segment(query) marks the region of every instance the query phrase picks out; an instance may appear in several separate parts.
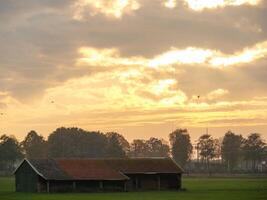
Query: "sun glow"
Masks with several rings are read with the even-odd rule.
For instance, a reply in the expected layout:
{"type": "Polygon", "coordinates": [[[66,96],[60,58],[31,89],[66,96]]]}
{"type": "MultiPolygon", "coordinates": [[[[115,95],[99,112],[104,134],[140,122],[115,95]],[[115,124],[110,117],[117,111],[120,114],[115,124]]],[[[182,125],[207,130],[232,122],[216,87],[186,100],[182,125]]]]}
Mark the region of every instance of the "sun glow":
{"type": "Polygon", "coordinates": [[[85,64],[95,66],[105,66],[124,65],[146,65],[146,60],[141,57],[135,57],[125,58],[120,56],[120,54],[119,50],[115,48],[105,49],[98,49],[87,47],[83,47],[79,49],[79,53],[83,56],[77,60],[77,65],[81,65],[85,64]]]}
{"type": "Polygon", "coordinates": [[[234,55],[220,55],[222,53],[219,53],[219,55],[213,58],[210,60],[210,64],[214,66],[228,66],[235,65],[243,63],[249,63],[261,58],[266,57],[267,53],[267,41],[264,41],[266,42],[256,44],[254,47],[250,48],[245,48],[243,51],[235,53],[234,55]]]}
{"type": "Polygon", "coordinates": [[[83,47],[78,50],[81,55],[81,57],[77,59],[76,65],[80,65],[99,66],[105,67],[112,66],[142,66],[157,69],[161,67],[175,65],[191,65],[191,64],[217,68],[240,65],[247,63],[250,63],[267,56],[267,41],[265,41],[232,54],[225,54],[219,51],[210,49],[203,49],[194,47],[190,47],[183,49],[172,48],[168,51],[151,58],[147,58],[140,56],[122,57],[119,50],[115,48],[107,49],[99,49],[88,47],[83,47]]]}
{"type": "Polygon", "coordinates": [[[91,15],[95,15],[99,13],[106,15],[108,17],[120,18],[125,14],[129,14],[133,11],[137,10],[140,8],[140,4],[135,0],[78,0],[74,5],[74,13],[73,18],[77,20],[82,20],[87,9],[92,9],[90,12],[91,15]]]}
{"type": "Polygon", "coordinates": [[[211,50],[207,50],[196,48],[190,47],[183,50],[175,49],[173,47],[173,49],[158,56],[157,56],[149,61],[149,66],[153,67],[157,67],[162,66],[174,64],[200,64],[205,62],[208,58],[212,56],[212,52],[211,50]]]}
{"type": "Polygon", "coordinates": [[[165,7],[170,8],[175,8],[177,4],[176,0],[166,0],[163,4],[165,7]]]}
{"type": "MultiPolygon", "coordinates": [[[[235,6],[248,5],[255,6],[261,3],[263,1],[261,0],[182,0],[186,6],[195,11],[202,11],[205,9],[213,9],[220,8],[228,6],[235,6]]],[[[178,0],[169,0],[165,1],[164,5],[169,8],[173,8],[177,6],[177,4],[178,0]]]]}

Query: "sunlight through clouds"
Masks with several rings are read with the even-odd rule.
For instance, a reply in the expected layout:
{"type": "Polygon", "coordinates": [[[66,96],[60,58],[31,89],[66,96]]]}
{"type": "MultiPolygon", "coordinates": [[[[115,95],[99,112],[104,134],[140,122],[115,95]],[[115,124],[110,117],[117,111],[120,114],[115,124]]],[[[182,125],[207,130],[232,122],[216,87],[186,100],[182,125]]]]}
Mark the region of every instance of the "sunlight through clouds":
{"type": "MultiPolygon", "coordinates": [[[[126,81],[120,78],[121,74],[129,70],[125,70],[120,72],[108,72],[69,80],[59,86],[47,89],[41,105],[32,105],[32,110],[26,113],[15,112],[18,116],[24,115],[24,118],[29,115],[38,119],[40,113],[49,119],[57,118],[51,113],[56,113],[64,119],[64,123],[69,123],[69,120],[75,120],[75,116],[79,116],[79,121],[74,122],[80,124],[86,123],[87,124],[91,123],[95,126],[114,126],[118,124],[121,126],[136,125],[143,123],[157,123],[179,118],[182,124],[192,127],[197,126],[203,126],[208,122],[215,122],[213,126],[222,126],[227,122],[229,126],[240,124],[247,125],[256,123],[252,121],[242,122],[242,120],[252,119],[267,118],[264,114],[266,110],[267,101],[263,99],[236,101],[228,101],[222,100],[209,103],[206,100],[216,100],[229,93],[224,89],[219,89],[209,92],[205,98],[200,103],[192,102],[183,91],[172,87],[178,83],[173,79],[164,79],[154,80],[148,83],[144,83],[133,80],[126,81]],[[51,98],[55,100],[55,105],[48,105],[51,98]],[[145,92],[155,96],[155,98],[145,94],[145,92]],[[239,109],[240,107],[247,108],[242,110],[239,109]],[[229,112],[229,110],[235,110],[235,112],[229,112]],[[226,121],[233,120],[231,123],[226,121]]],[[[140,72],[139,77],[146,76],[140,72]]],[[[14,107],[14,114],[16,109],[14,107]]]]}
{"type": "Polygon", "coordinates": [[[124,58],[120,56],[120,54],[119,50],[115,48],[105,49],[99,49],[87,47],[83,47],[79,49],[79,53],[83,56],[82,57],[78,59],[76,63],[77,65],[81,65],[85,64],[95,66],[103,66],[122,65],[146,65],[146,60],[141,57],[136,57],[124,58]]]}
{"type": "Polygon", "coordinates": [[[174,64],[201,64],[206,62],[208,58],[210,58],[213,54],[214,53],[210,50],[201,49],[192,47],[190,47],[183,50],[173,48],[173,49],[169,51],[157,56],[149,61],[149,66],[154,67],[164,66],[174,64]]]}
{"type": "Polygon", "coordinates": [[[175,8],[177,4],[177,1],[175,0],[166,0],[163,4],[165,7],[170,8],[175,8]]]}
{"type": "Polygon", "coordinates": [[[78,50],[81,55],[81,57],[77,59],[76,63],[79,67],[80,65],[99,66],[105,67],[112,66],[143,66],[153,68],[158,68],[166,66],[175,65],[188,65],[192,64],[201,65],[205,65],[209,67],[221,68],[224,67],[240,65],[253,62],[259,59],[263,58],[267,56],[267,41],[265,41],[232,54],[225,54],[217,50],[209,49],[204,49],[193,47],[189,47],[185,49],[181,49],[173,48],[169,51],[163,53],[151,58],[147,58],[139,56],[129,57],[121,57],[119,50],[115,48],[107,49],[98,49],[90,47],[83,47],[78,50]]]}
{"type": "MultiPolygon", "coordinates": [[[[263,1],[261,0],[182,0],[186,6],[195,11],[202,11],[205,9],[214,9],[222,7],[231,6],[235,6],[248,5],[255,6],[261,3],[263,1]]],[[[166,0],[164,3],[165,6],[169,8],[175,8],[177,4],[178,0],[166,0]]]]}
{"type": "Polygon", "coordinates": [[[222,97],[230,93],[228,92],[230,91],[223,89],[219,88],[221,89],[217,89],[213,91],[212,90],[209,94],[208,92],[207,99],[210,100],[214,100],[222,97]]]}
{"type": "Polygon", "coordinates": [[[149,137],[156,133],[160,135],[171,130],[170,122],[175,122],[177,126],[189,128],[195,126],[199,132],[209,123],[213,126],[222,126],[227,129],[235,125],[247,126],[264,124],[264,128],[252,129],[258,132],[267,131],[267,33],[267,0],[69,0],[49,0],[7,1],[2,0],[0,8],[0,43],[0,127],[3,133],[13,134],[22,139],[30,128],[46,135],[56,128],[62,126],[76,126],[90,130],[114,130],[109,127],[119,127],[124,136],[149,137]],[[157,123],[157,130],[153,125],[157,123]],[[145,128],[139,130],[140,125],[145,128]]]}
{"type": "MultiPolygon", "coordinates": [[[[157,80],[146,83],[139,82],[134,79],[132,80],[120,79],[121,73],[127,72],[127,70],[120,72],[108,72],[95,75],[91,77],[87,76],[77,79],[70,80],[58,87],[48,89],[45,98],[48,99],[54,98],[56,102],[60,102],[62,104],[67,105],[69,112],[81,112],[85,110],[95,111],[99,110],[120,111],[128,108],[135,109],[154,109],[164,107],[170,107],[174,105],[184,103],[187,99],[186,95],[181,90],[173,90],[171,87],[176,84],[176,80],[166,79],[157,80]],[[148,93],[158,98],[151,98],[143,94],[148,93]],[[76,104],[70,104],[70,102],[76,102],[76,104]],[[90,105],[86,103],[90,101],[90,105]]],[[[146,75],[140,75],[141,77],[146,75]]]]}
{"type": "Polygon", "coordinates": [[[234,55],[220,55],[222,53],[218,53],[219,55],[213,58],[210,60],[210,64],[213,66],[219,66],[217,67],[223,66],[227,66],[236,65],[244,63],[248,63],[252,62],[256,60],[267,56],[267,41],[264,42],[260,43],[259,43],[254,46],[251,48],[245,48],[243,51],[235,53],[234,55]]]}
{"type": "Polygon", "coordinates": [[[82,20],[84,16],[84,14],[88,11],[91,15],[95,15],[99,13],[106,15],[108,17],[120,18],[125,14],[129,14],[133,11],[137,10],[140,8],[140,4],[135,0],[78,0],[74,5],[74,11],[73,18],[77,20],[82,20]],[[91,9],[93,10],[88,10],[91,9]]]}

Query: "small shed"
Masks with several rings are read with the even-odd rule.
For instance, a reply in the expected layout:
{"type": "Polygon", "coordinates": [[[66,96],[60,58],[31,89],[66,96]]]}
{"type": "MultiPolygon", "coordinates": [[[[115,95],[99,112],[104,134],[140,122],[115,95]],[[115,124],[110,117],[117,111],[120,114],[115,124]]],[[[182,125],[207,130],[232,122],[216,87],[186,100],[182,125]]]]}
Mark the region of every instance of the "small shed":
{"type": "Polygon", "coordinates": [[[170,158],[128,158],[124,159],[24,159],[15,171],[16,187],[16,192],[92,192],[115,191],[128,191],[151,190],[179,190],[181,187],[181,181],[183,170],[170,158]]]}

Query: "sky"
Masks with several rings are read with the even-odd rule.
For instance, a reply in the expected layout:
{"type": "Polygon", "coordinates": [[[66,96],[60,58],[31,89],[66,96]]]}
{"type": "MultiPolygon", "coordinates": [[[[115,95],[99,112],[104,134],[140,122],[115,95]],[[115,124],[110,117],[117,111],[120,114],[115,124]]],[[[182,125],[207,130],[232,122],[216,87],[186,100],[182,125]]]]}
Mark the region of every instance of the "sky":
{"type": "Polygon", "coordinates": [[[170,132],[177,128],[188,128],[193,141],[208,130],[214,137],[222,137],[226,131],[231,130],[236,133],[246,135],[253,132],[261,133],[267,140],[267,1],[263,0],[19,0],[0,0],[0,134],[13,134],[21,141],[30,130],[34,130],[46,137],[59,126],[78,127],[88,130],[97,130],[105,132],[116,131],[122,134],[128,139],[158,137],[167,139],[170,132]]]}

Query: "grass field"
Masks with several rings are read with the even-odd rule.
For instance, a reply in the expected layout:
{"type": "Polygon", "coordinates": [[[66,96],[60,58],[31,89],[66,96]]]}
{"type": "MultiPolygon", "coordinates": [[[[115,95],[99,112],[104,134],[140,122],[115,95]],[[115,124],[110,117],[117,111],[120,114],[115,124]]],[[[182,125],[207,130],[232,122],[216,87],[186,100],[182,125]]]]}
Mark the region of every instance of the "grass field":
{"type": "Polygon", "coordinates": [[[195,200],[267,200],[267,179],[261,178],[239,178],[186,178],[183,180],[183,184],[187,191],[181,192],[166,191],[154,192],[140,192],[118,193],[104,193],[76,194],[72,193],[60,194],[32,194],[18,193],[14,192],[14,178],[0,178],[0,200],[69,200],[116,200],[114,199],[123,200],[195,200]]]}

